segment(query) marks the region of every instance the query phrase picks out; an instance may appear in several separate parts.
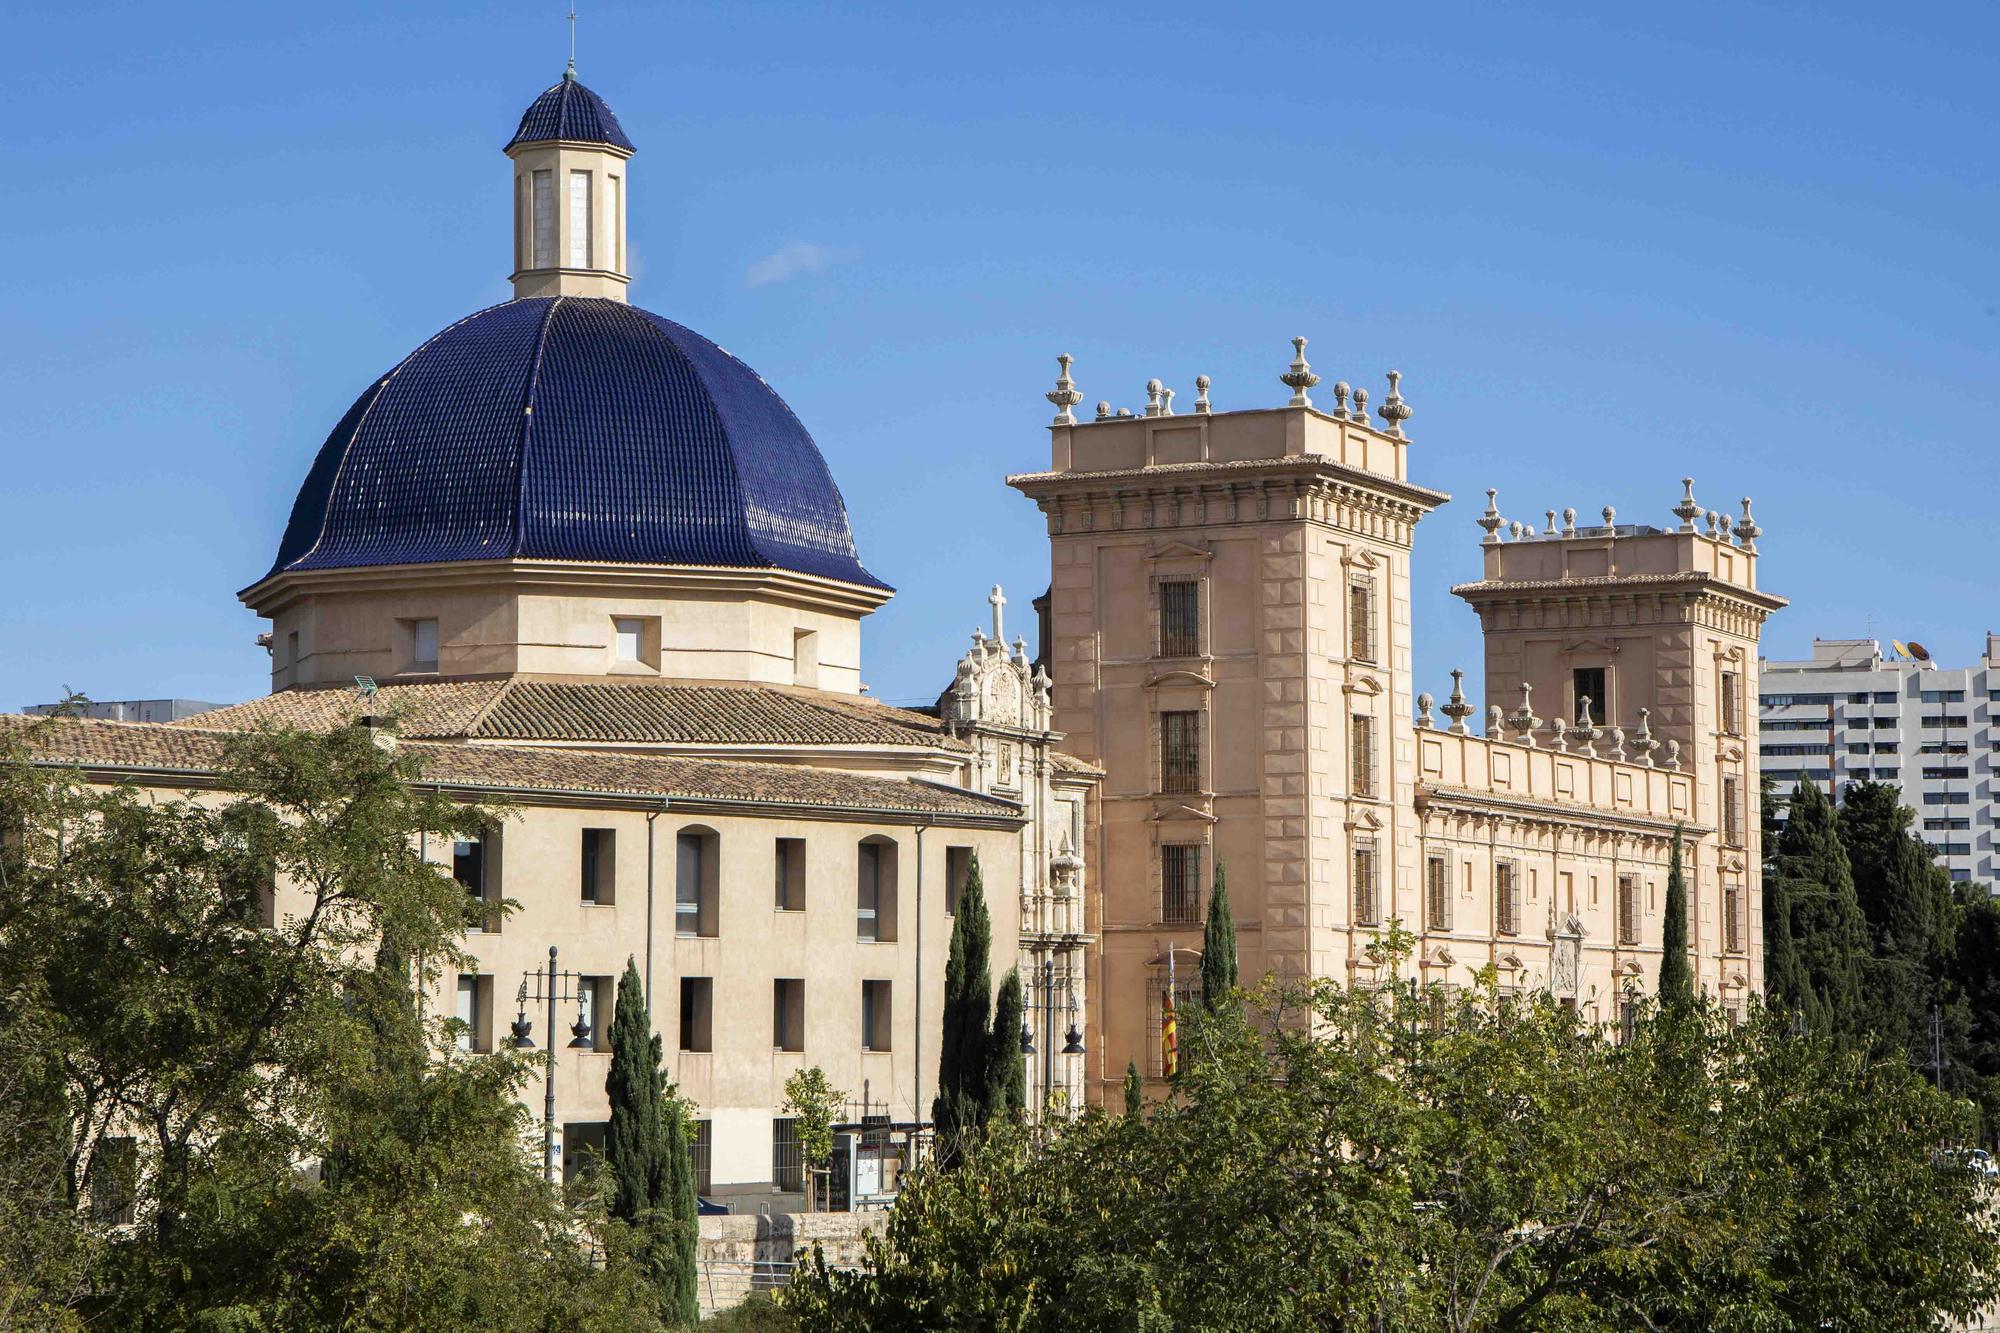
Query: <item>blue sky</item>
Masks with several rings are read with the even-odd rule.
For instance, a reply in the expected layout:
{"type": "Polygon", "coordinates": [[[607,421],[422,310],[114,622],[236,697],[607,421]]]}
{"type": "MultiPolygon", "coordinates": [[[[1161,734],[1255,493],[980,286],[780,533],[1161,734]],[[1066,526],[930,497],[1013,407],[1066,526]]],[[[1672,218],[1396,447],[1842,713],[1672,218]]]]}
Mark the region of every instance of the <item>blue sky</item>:
{"type": "MultiPolygon", "coordinates": [[[[636,145],[629,225],[636,301],[705,332],[758,368],[809,424],[843,486],[865,562],[901,592],[868,623],[866,677],[883,699],[934,698],[997,580],[1021,608],[1048,580],[1040,515],[999,479],[1044,465],[1054,353],[1071,351],[1086,400],[1138,406],[1156,374],[1191,404],[1196,373],[1212,375],[1217,408],[1276,405],[1294,333],[1328,382],[1404,371],[1414,478],[1458,497],[1417,531],[1416,687],[1442,690],[1450,666],[1479,667],[1476,621],[1445,590],[1478,570],[1476,515],[1491,484],[1509,515],[1538,523],[1548,507],[1663,522],[1687,472],[1711,507],[1756,496],[1766,586],[1794,602],[1766,628],[1767,654],[1802,655],[1814,635],[1918,638],[1958,665],[2000,624],[2000,340],[1998,10],[1969,5],[834,6],[586,1],[579,27],[579,73],[615,107],[636,145]]],[[[267,567],[297,484],[330,425],[365,384],[448,321],[507,296],[508,164],[499,152],[522,108],[563,69],[563,5],[30,5],[7,2],[9,132],[0,139],[0,395],[0,709],[53,698],[67,685],[100,697],[250,697],[267,687],[257,622],[233,597],[267,567]]]]}

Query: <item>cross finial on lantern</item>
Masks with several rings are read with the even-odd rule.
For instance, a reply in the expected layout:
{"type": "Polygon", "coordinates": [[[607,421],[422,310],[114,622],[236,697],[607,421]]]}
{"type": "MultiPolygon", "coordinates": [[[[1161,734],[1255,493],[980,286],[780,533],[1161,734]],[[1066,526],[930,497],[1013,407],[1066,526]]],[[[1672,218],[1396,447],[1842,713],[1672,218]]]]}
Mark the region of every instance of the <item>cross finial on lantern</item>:
{"type": "Polygon", "coordinates": [[[1007,601],[1000,585],[995,584],[987,600],[992,607],[993,617],[993,629],[992,636],[994,640],[1004,643],[1003,624],[1003,608],[1007,601]]]}

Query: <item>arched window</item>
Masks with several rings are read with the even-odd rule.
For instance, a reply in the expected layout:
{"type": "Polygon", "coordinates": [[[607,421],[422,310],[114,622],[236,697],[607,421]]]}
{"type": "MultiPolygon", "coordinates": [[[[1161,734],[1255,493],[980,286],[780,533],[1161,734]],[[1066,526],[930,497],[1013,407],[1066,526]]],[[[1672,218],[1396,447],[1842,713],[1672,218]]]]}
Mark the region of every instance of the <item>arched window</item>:
{"type": "Polygon", "coordinates": [[[701,826],[691,826],[678,831],[676,842],[676,935],[685,938],[712,938],[718,934],[719,868],[719,837],[713,829],[701,826]]]}
{"type": "Polygon", "coordinates": [[[863,840],[857,848],[857,938],[864,941],[894,942],[897,937],[897,844],[890,838],[875,836],[863,840]]]}

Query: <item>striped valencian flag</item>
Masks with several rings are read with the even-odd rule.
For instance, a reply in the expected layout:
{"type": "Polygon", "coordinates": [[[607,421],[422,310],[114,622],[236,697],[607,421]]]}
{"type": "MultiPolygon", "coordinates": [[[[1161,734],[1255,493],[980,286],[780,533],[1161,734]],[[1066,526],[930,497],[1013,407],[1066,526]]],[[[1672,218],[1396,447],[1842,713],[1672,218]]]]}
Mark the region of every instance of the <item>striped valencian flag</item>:
{"type": "Polygon", "coordinates": [[[1162,1031],[1163,1073],[1168,1078],[1174,1077],[1178,1071],[1178,1052],[1173,955],[1170,950],[1169,959],[1169,983],[1163,992],[1162,1031]]]}

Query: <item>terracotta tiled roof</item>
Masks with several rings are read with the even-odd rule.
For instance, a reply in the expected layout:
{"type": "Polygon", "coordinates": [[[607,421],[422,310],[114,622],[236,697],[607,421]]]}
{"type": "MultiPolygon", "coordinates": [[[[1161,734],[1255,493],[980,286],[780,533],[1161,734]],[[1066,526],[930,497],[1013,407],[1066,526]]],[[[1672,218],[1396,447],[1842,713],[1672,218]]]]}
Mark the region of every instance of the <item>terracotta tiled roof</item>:
{"type": "MultiPolygon", "coordinates": [[[[402,747],[421,761],[425,779],[455,786],[525,792],[600,794],[611,797],[658,797],[948,816],[1019,817],[1019,808],[1010,802],[928,782],[864,776],[812,767],[531,747],[403,741],[402,747]]],[[[214,728],[0,715],[0,737],[23,737],[39,760],[99,770],[205,775],[220,764],[231,733],[214,728]]]]}
{"type": "Polygon", "coordinates": [[[965,749],[964,743],[946,736],[938,719],[850,695],[779,686],[639,682],[629,684],[516,678],[494,680],[382,685],[371,707],[352,688],[328,687],[291,690],[200,715],[202,729],[247,729],[270,725],[322,730],[350,722],[367,711],[398,718],[398,733],[407,738],[692,745],[851,745],[965,749]]]}
{"type": "Polygon", "coordinates": [[[1056,750],[1051,750],[1050,758],[1054,767],[1059,771],[1066,772],[1102,775],[1105,771],[1102,766],[1087,760],[1056,750]]]}

